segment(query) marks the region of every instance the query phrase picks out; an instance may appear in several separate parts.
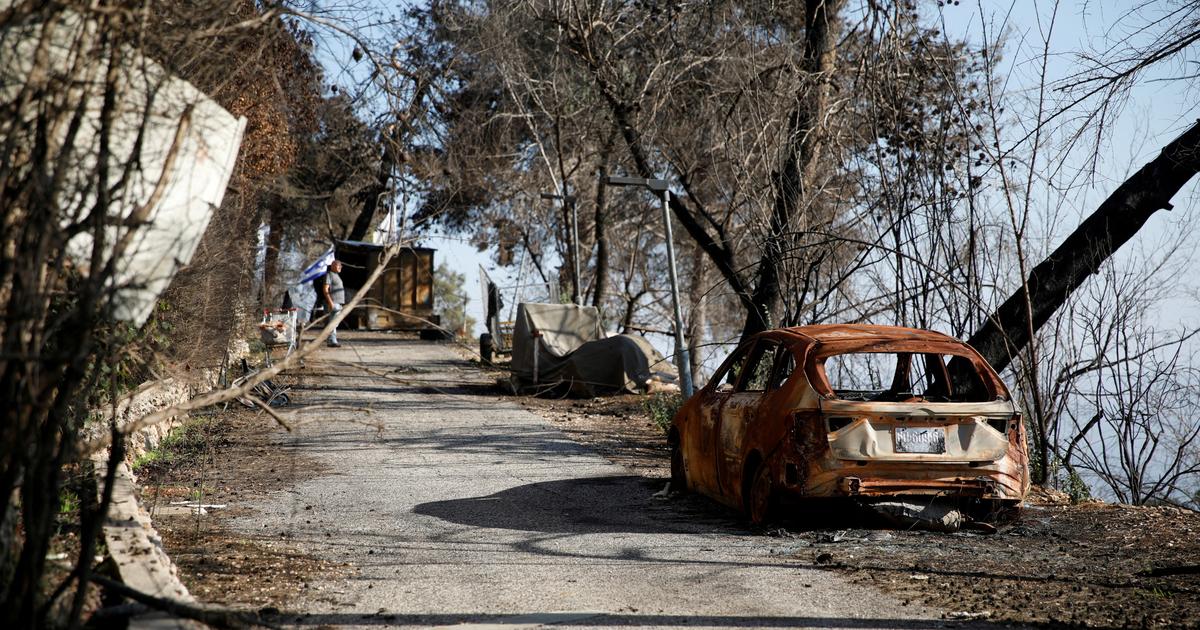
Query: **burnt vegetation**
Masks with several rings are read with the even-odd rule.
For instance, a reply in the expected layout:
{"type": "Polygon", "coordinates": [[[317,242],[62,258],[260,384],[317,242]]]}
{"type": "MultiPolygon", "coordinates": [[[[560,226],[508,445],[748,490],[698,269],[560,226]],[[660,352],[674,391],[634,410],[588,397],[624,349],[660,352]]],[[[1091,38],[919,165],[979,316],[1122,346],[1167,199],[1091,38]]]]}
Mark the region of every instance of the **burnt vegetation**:
{"type": "Polygon", "coordinates": [[[124,456],[125,435],[109,420],[120,400],[143,383],[168,378],[206,388],[263,304],[275,306],[290,278],[279,279],[274,269],[281,250],[307,255],[348,234],[360,208],[352,201],[380,158],[374,128],[330,82],[314,55],[314,23],[287,7],[260,3],[147,1],[94,4],[13,2],[0,9],[3,85],[0,121],[0,219],[4,236],[0,256],[0,391],[5,401],[0,443],[0,495],[0,625],[11,628],[72,627],[99,605],[93,561],[108,504],[114,467],[124,456]],[[147,322],[135,327],[118,317],[124,284],[119,272],[154,204],[139,205],[137,182],[145,176],[137,152],[150,138],[159,93],[169,94],[171,77],[186,81],[247,124],[237,163],[221,206],[215,209],[193,258],[160,297],[147,322]],[[113,444],[108,470],[92,470],[90,441],[109,433],[113,444]],[[262,226],[270,233],[265,275],[255,271],[256,233],[262,226]]]}

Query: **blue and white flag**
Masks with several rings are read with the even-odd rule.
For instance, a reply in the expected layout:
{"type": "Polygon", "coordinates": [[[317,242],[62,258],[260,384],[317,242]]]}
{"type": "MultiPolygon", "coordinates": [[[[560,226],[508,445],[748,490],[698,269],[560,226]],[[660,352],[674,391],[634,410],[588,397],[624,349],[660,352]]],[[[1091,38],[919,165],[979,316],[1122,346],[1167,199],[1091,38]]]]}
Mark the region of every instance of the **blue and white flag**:
{"type": "Polygon", "coordinates": [[[303,271],[301,277],[296,285],[307,283],[326,274],[328,268],[335,258],[335,253],[332,245],[325,253],[303,271]]]}

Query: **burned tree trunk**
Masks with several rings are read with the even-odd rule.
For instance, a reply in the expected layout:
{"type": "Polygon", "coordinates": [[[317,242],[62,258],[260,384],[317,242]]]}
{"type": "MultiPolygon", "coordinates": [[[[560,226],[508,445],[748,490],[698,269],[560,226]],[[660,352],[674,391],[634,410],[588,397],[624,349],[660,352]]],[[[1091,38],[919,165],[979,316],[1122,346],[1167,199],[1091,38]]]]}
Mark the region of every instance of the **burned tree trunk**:
{"type": "Polygon", "coordinates": [[[1096,273],[1102,264],[1141,229],[1149,218],[1160,209],[1172,209],[1169,201],[1200,169],[1200,121],[1165,147],[1160,154],[1128,179],[1067,237],[1059,247],[1032,270],[1022,287],[1012,294],[968,341],[998,370],[1003,370],[1030,341],[1031,337],[1084,281],[1090,275],[1096,273]]]}
{"type": "Polygon", "coordinates": [[[395,166],[394,153],[385,141],[381,160],[375,182],[354,196],[363,204],[351,230],[346,236],[347,240],[362,241],[372,232],[377,222],[376,217],[381,197],[388,192],[394,166],[395,166]]]}
{"type": "Polygon", "coordinates": [[[283,200],[273,195],[267,209],[266,222],[268,226],[267,240],[264,255],[262,285],[260,291],[260,305],[264,308],[278,305],[282,299],[282,294],[286,292],[286,286],[277,295],[276,288],[278,273],[278,263],[280,251],[283,245],[284,221],[283,217],[286,211],[283,207],[283,200]]]}
{"type": "Polygon", "coordinates": [[[594,236],[596,252],[592,301],[593,306],[602,309],[608,288],[609,257],[607,216],[608,212],[607,204],[608,198],[604,175],[610,168],[612,149],[616,139],[616,129],[614,128],[603,146],[599,160],[600,168],[597,174],[597,186],[595,194],[594,217],[594,236]]]}

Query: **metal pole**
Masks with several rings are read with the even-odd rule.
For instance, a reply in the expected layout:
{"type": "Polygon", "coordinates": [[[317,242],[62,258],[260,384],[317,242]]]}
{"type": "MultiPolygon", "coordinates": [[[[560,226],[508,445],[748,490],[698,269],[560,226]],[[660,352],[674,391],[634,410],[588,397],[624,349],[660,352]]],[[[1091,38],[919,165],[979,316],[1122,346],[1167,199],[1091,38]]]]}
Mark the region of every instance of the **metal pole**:
{"type": "Polygon", "coordinates": [[[690,361],[688,349],[684,339],[682,315],[679,293],[672,230],[669,211],[669,204],[670,194],[669,190],[662,190],[662,209],[667,249],[669,272],[675,322],[676,362],[680,376],[682,392],[685,398],[691,396],[693,392],[693,385],[690,370],[690,361]]]}
{"type": "Polygon", "coordinates": [[[541,343],[541,335],[540,331],[534,330],[532,334],[533,342],[533,383],[536,387],[539,383],[539,359],[541,343]]]}
{"type": "Polygon", "coordinates": [[[580,269],[579,246],[578,219],[576,205],[574,197],[567,195],[564,186],[563,197],[564,203],[569,204],[571,213],[571,235],[573,254],[573,281],[575,292],[575,304],[582,305],[583,301],[583,297],[581,285],[581,274],[580,269]]]}

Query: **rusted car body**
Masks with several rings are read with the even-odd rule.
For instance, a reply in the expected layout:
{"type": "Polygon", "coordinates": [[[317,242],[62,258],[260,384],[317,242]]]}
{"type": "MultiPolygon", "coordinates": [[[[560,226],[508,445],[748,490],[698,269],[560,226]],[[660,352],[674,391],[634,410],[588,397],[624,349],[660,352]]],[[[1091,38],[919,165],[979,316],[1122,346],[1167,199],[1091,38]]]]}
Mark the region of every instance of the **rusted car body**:
{"type": "Polygon", "coordinates": [[[911,496],[952,498],[977,519],[1021,502],[1029,488],[1027,445],[1023,424],[1004,383],[980,355],[966,344],[940,333],[897,327],[858,325],[816,325],[761,332],[731,355],[707,384],[685,403],[674,419],[670,433],[673,486],[694,490],[745,512],[751,522],[762,522],[779,498],[856,497],[864,501],[911,496]]]}

